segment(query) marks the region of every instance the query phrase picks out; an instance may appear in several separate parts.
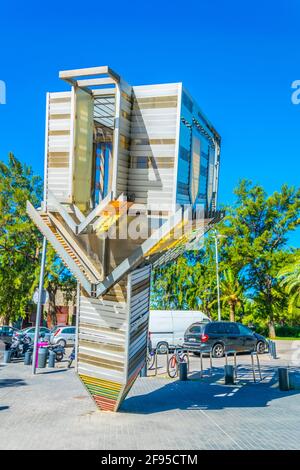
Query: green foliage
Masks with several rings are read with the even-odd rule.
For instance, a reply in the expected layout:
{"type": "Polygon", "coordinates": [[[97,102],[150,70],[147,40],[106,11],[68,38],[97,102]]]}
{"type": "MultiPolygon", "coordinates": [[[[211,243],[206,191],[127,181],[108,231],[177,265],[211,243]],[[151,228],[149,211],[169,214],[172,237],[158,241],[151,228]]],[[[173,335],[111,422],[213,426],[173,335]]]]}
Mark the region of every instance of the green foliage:
{"type": "Polygon", "coordinates": [[[241,306],[243,301],[244,291],[243,287],[240,282],[238,276],[235,275],[232,269],[229,268],[223,271],[222,279],[220,285],[221,299],[224,305],[228,305],[230,313],[230,321],[235,321],[235,316],[236,308],[241,306]]]}
{"type": "MultiPolygon", "coordinates": [[[[40,250],[42,239],[40,233],[26,214],[26,201],[30,200],[35,206],[39,206],[42,196],[42,183],[41,178],[33,174],[31,168],[17,160],[11,153],[6,164],[0,160],[0,317],[3,323],[12,322],[25,315],[35,308],[31,300],[34,289],[38,286],[38,280],[40,268],[40,250]]],[[[70,273],[63,265],[50,246],[48,246],[45,280],[45,285],[50,295],[50,306],[53,314],[55,303],[54,296],[58,289],[62,290],[67,300],[71,300],[74,295],[76,282],[70,273]]]]}
{"type": "Polygon", "coordinates": [[[30,298],[30,289],[34,280],[34,272],[38,263],[38,249],[41,238],[35,227],[26,214],[26,202],[29,198],[34,204],[39,204],[42,192],[42,184],[41,179],[33,174],[30,168],[18,161],[11,153],[7,164],[0,161],[0,316],[6,321],[16,319],[20,316],[24,317],[30,298]]]}
{"type": "Polygon", "coordinates": [[[300,255],[299,250],[295,255],[295,259],[289,264],[285,266],[280,270],[279,274],[280,284],[285,290],[289,297],[288,305],[290,313],[293,313],[296,308],[300,306],[300,255]]]}
{"type": "MultiPolygon", "coordinates": [[[[56,324],[56,296],[59,290],[62,292],[65,302],[74,302],[76,293],[76,288],[77,284],[76,280],[70,272],[64,265],[50,244],[47,244],[47,251],[44,282],[44,288],[47,289],[49,296],[49,312],[53,326],[56,324]]],[[[39,284],[40,266],[38,265],[35,271],[35,278],[31,290],[32,294],[39,284]]]]}
{"type": "Polygon", "coordinates": [[[210,250],[202,250],[198,252],[189,252],[179,258],[174,262],[155,270],[154,270],[151,294],[151,307],[157,309],[200,309],[210,317],[213,313],[213,302],[216,282],[212,264],[210,258],[210,250]]]}
{"type": "MultiPolygon", "coordinates": [[[[292,309],[299,301],[299,263],[295,259],[296,253],[287,247],[288,234],[300,224],[300,190],[283,184],[281,191],[268,196],[260,185],[255,185],[244,179],[235,190],[236,200],[234,206],[226,208],[226,217],[218,224],[217,229],[222,236],[219,240],[220,280],[222,307],[222,319],[233,318],[257,325],[261,328],[268,326],[270,337],[275,336],[275,324],[297,318],[297,313],[292,309]],[[295,262],[297,268],[290,274],[286,271],[282,271],[286,265],[295,262]],[[278,271],[284,274],[284,280],[280,282],[278,271]]],[[[197,253],[188,253],[177,261],[154,272],[154,290],[151,304],[157,308],[198,308],[209,313],[212,318],[216,318],[216,304],[215,259],[213,255],[214,239],[211,233],[206,238],[204,249],[197,253]]]]}

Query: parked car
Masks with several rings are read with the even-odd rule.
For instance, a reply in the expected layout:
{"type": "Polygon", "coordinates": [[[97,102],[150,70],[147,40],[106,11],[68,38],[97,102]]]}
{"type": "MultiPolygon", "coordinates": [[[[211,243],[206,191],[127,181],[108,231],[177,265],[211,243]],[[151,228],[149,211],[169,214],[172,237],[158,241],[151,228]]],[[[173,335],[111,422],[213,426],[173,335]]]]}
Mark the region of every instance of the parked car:
{"type": "Polygon", "coordinates": [[[152,348],[157,350],[160,353],[166,353],[168,348],[171,349],[178,345],[182,345],[184,341],[184,334],[186,330],[192,323],[199,322],[210,322],[209,318],[201,311],[181,310],[150,310],[149,327],[149,332],[152,348]]]}
{"type": "Polygon", "coordinates": [[[248,352],[256,351],[261,354],[265,352],[268,344],[266,338],[240,323],[230,322],[212,322],[205,324],[197,322],[190,326],[185,333],[184,338],[184,347],[196,352],[211,350],[214,357],[223,357],[225,351],[233,350],[237,352],[248,352]]]}
{"type": "MultiPolygon", "coordinates": [[[[25,335],[25,334],[32,340],[30,341],[34,341],[35,331],[35,327],[27,327],[27,328],[20,330],[17,331],[14,336],[25,335]]],[[[44,339],[48,341],[50,340],[51,332],[49,328],[40,326],[39,333],[44,333],[44,339]]]]}
{"type": "Polygon", "coordinates": [[[0,341],[1,339],[4,343],[9,344],[12,342],[12,339],[15,333],[18,332],[18,329],[10,326],[2,325],[4,326],[0,326],[0,341]]]}
{"type": "Polygon", "coordinates": [[[51,330],[51,335],[50,340],[51,344],[59,344],[64,347],[69,346],[73,346],[75,343],[75,338],[76,328],[72,326],[57,326],[51,330]]]}

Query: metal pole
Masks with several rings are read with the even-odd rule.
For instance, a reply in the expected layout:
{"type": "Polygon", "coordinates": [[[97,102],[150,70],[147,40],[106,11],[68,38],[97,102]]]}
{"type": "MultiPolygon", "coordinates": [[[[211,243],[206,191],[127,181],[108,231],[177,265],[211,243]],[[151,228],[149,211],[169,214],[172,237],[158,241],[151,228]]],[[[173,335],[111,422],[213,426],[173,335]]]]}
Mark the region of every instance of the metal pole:
{"type": "Polygon", "coordinates": [[[202,350],[200,353],[200,369],[201,367],[200,378],[204,377],[203,376],[203,363],[202,350]]]}
{"type": "Polygon", "coordinates": [[[35,331],[34,342],[34,346],[32,362],[32,373],[35,374],[36,372],[36,365],[37,345],[39,337],[40,326],[42,306],[43,285],[44,281],[45,264],[46,258],[47,239],[44,236],[43,241],[41,264],[39,283],[38,301],[37,305],[36,320],[35,331]]]}
{"type": "Polygon", "coordinates": [[[216,267],[216,273],[217,287],[217,291],[218,309],[218,321],[221,321],[221,315],[220,296],[220,289],[219,274],[219,270],[218,251],[218,238],[216,233],[215,236],[215,249],[216,267]]]}
{"type": "Polygon", "coordinates": [[[255,369],[253,355],[251,352],[251,360],[252,366],[253,378],[254,382],[256,382],[255,369]]]}
{"type": "Polygon", "coordinates": [[[75,371],[78,372],[78,352],[79,332],[79,320],[80,300],[80,284],[81,283],[77,282],[76,305],[76,323],[75,328],[76,326],[75,343],[75,371]]]}

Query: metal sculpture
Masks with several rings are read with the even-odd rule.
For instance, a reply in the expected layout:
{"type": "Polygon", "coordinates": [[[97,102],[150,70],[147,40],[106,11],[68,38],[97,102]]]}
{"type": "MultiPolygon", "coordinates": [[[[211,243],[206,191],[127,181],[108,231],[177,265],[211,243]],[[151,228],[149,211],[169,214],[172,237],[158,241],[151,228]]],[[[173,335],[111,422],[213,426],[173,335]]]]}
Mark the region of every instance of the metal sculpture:
{"type": "Polygon", "coordinates": [[[28,214],[76,278],[79,284],[76,365],[78,375],[100,409],[116,411],[129,391],[145,362],[147,342],[151,267],[176,259],[186,248],[195,249],[203,235],[222,215],[216,210],[220,151],[220,137],[181,83],[139,86],[130,86],[107,66],[60,72],[60,77],[72,86],[69,92],[47,93],[44,199],[41,208],[35,209],[28,201],[27,208],[28,214]]]}

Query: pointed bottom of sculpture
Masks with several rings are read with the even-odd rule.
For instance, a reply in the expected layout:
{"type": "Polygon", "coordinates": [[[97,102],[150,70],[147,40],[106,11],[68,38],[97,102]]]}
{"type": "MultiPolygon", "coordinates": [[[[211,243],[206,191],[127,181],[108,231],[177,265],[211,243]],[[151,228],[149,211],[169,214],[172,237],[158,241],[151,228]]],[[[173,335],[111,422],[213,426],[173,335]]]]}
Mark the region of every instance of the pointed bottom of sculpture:
{"type": "Polygon", "coordinates": [[[97,407],[102,411],[111,411],[116,412],[119,408],[125,399],[133,385],[140,371],[137,371],[130,379],[127,384],[123,385],[118,383],[106,380],[99,379],[92,377],[79,374],[80,379],[93,399],[97,407]]]}

